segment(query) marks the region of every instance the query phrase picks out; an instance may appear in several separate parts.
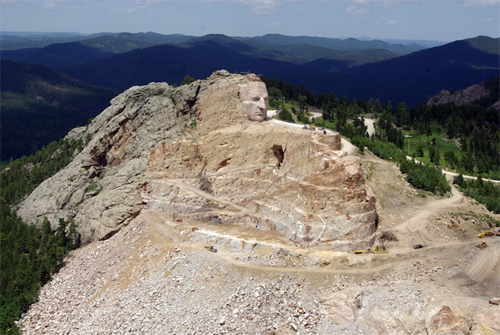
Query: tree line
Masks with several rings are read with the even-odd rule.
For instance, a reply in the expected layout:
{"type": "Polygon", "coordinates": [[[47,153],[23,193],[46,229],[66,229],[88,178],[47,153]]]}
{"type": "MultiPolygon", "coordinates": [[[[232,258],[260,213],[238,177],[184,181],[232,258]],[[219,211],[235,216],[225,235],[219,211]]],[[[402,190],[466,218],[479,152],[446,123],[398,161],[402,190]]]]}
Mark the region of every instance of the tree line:
{"type": "Polygon", "coordinates": [[[75,224],[60,219],[58,228],[53,230],[49,221],[45,218],[41,229],[23,222],[10,207],[3,197],[0,197],[0,218],[2,223],[0,227],[0,243],[1,247],[0,268],[0,334],[18,334],[19,330],[14,322],[20,318],[23,312],[27,311],[30,305],[37,300],[40,288],[50,279],[52,274],[59,270],[65,255],[71,250],[78,246],[79,240],[75,224]]]}
{"type": "MultiPolygon", "coordinates": [[[[477,101],[472,106],[451,104],[430,106],[424,104],[408,108],[405,102],[400,102],[394,107],[390,101],[384,107],[378,99],[362,99],[358,101],[345,96],[339,99],[333,91],[328,94],[321,92],[316,95],[303,86],[294,86],[285,82],[264,78],[271,97],[278,96],[297,101],[300,107],[299,112],[294,108],[290,111],[283,108],[279,115],[281,119],[315,124],[337,130],[340,134],[349,138],[363,152],[365,146],[379,157],[386,159],[392,158],[399,163],[401,171],[407,175],[406,180],[415,187],[435,193],[442,194],[449,191],[450,187],[441,171],[441,157],[451,167],[461,172],[500,180],[500,166],[499,123],[498,112],[490,107],[493,101],[498,101],[499,76],[485,82],[486,87],[491,90],[491,94],[477,101]],[[402,150],[405,142],[403,131],[416,131],[420,142],[420,137],[427,137],[427,149],[431,165],[427,165],[407,159],[402,150]],[[450,140],[456,140],[460,145],[461,159],[452,150],[441,152],[434,134],[446,136],[450,140]],[[364,121],[364,115],[369,114],[376,119],[376,133],[369,138],[364,121]],[[303,111],[307,111],[307,105],[322,108],[322,120],[316,119],[309,120],[303,111]]],[[[413,157],[424,157],[423,145],[420,143],[413,157]]],[[[490,202],[483,196],[481,203],[490,202]]],[[[493,204],[488,208],[494,208],[493,204]]]]}
{"type": "MultiPolygon", "coordinates": [[[[24,223],[10,207],[16,204],[33,191],[36,186],[62,169],[70,163],[76,153],[82,150],[84,144],[82,140],[62,140],[54,141],[28,157],[24,156],[3,168],[0,174],[0,247],[0,334],[16,334],[20,332],[14,323],[28,308],[37,299],[39,290],[61,266],[65,255],[71,250],[79,245],[79,236],[76,231],[76,224],[60,219],[56,229],[52,230],[50,222],[45,218],[41,228],[24,223]]],[[[91,139],[87,136],[86,143],[91,139]]]]}

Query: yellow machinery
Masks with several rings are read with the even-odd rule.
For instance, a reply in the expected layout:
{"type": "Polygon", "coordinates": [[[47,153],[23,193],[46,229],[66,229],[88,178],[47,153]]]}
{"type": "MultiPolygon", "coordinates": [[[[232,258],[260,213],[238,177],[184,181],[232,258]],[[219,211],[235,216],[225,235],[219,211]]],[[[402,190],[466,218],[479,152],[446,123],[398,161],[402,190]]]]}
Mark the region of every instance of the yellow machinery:
{"type": "Polygon", "coordinates": [[[485,234],[485,236],[493,236],[496,234],[492,231],[486,231],[485,234]]]}
{"type": "Polygon", "coordinates": [[[485,233],[480,233],[479,235],[478,233],[478,238],[482,238],[485,237],[485,233]]]}
{"type": "Polygon", "coordinates": [[[316,130],[316,128],[315,124],[311,124],[310,128],[313,130],[316,130]]]}
{"type": "Polygon", "coordinates": [[[482,242],[478,244],[477,243],[477,247],[482,249],[486,247],[487,247],[487,243],[483,241],[484,242],[482,242]]]}
{"type": "Polygon", "coordinates": [[[383,251],[387,250],[385,249],[387,248],[383,245],[379,245],[381,246],[376,246],[372,248],[368,247],[364,251],[360,249],[361,250],[355,250],[355,254],[370,253],[375,253],[383,251]]]}
{"type": "Polygon", "coordinates": [[[208,247],[209,246],[205,246],[206,249],[208,249],[208,251],[215,253],[217,253],[217,249],[212,246],[208,247]]]}

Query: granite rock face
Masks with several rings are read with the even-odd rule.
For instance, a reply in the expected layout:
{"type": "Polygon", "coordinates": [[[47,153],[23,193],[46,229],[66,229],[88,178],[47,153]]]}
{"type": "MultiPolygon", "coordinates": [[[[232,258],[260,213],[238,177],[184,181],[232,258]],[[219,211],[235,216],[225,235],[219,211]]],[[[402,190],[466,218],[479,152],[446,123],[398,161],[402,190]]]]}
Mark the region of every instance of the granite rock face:
{"type": "Polygon", "coordinates": [[[463,90],[459,90],[452,93],[447,90],[443,90],[434,97],[428,101],[427,105],[431,107],[435,105],[453,103],[457,105],[470,105],[475,101],[481,98],[490,94],[490,90],[485,87],[483,83],[473,85],[463,90]]]}
{"type": "Polygon", "coordinates": [[[300,245],[350,250],[369,246],[373,244],[376,216],[374,196],[366,186],[359,158],[345,155],[330,140],[330,136],[299,129],[293,129],[271,124],[250,123],[221,129],[199,137],[195,140],[178,139],[170,144],[152,150],[145,175],[142,193],[145,206],[149,209],[184,214],[194,214],[200,218],[218,216],[217,222],[244,224],[257,227],[264,230],[276,230],[300,245]]]}
{"type": "Polygon", "coordinates": [[[59,218],[75,221],[84,243],[108,238],[126,225],[144,209],[151,209],[179,213],[198,213],[200,220],[207,216],[219,216],[220,222],[252,225],[265,230],[276,230],[300,245],[348,250],[373,244],[376,216],[374,196],[364,182],[364,175],[358,158],[346,156],[340,149],[339,134],[328,135],[300,129],[292,129],[264,122],[249,122],[240,93],[241,86],[261,80],[254,75],[236,75],[222,70],[214,73],[210,78],[176,88],[164,83],[153,83],[140,87],[133,87],[113,99],[110,106],[87,127],[74,130],[67,136],[75,139],[92,137],[90,141],[66,168],[41,184],[19,207],[18,212],[26,221],[38,224],[46,217],[55,225],[59,218]]]}

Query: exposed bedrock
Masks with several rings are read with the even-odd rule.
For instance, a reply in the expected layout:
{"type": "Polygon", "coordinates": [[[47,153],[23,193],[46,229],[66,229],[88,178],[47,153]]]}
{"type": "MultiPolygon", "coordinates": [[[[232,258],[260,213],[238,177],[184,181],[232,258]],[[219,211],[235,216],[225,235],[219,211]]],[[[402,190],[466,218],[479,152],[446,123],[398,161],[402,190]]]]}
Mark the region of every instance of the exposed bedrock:
{"type": "Polygon", "coordinates": [[[39,225],[46,216],[56,228],[59,218],[76,222],[84,243],[107,238],[129,223],[143,208],[194,215],[194,220],[218,216],[220,222],[246,224],[265,230],[276,230],[300,245],[348,250],[372,245],[374,237],[376,216],[374,196],[365,184],[364,175],[358,158],[345,155],[340,149],[340,136],[280,126],[263,121],[267,99],[264,85],[256,75],[239,75],[217,70],[210,78],[176,88],[164,83],[153,83],[140,87],[133,87],[113,99],[109,107],[94,119],[86,131],[80,128],[68,134],[73,138],[86,138],[89,133],[91,140],[66,168],[41,184],[19,205],[18,214],[28,221],[39,225]]]}

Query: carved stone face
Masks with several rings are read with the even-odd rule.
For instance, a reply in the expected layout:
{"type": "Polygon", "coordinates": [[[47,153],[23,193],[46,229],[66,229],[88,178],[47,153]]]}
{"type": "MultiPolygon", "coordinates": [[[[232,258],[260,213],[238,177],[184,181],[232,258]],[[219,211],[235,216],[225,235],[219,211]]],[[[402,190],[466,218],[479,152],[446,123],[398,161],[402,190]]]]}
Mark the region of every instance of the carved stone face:
{"type": "Polygon", "coordinates": [[[267,117],[268,98],[268,94],[267,89],[265,83],[261,82],[251,82],[241,85],[240,90],[240,96],[243,103],[245,112],[246,112],[247,116],[250,121],[264,121],[267,117]]]}

